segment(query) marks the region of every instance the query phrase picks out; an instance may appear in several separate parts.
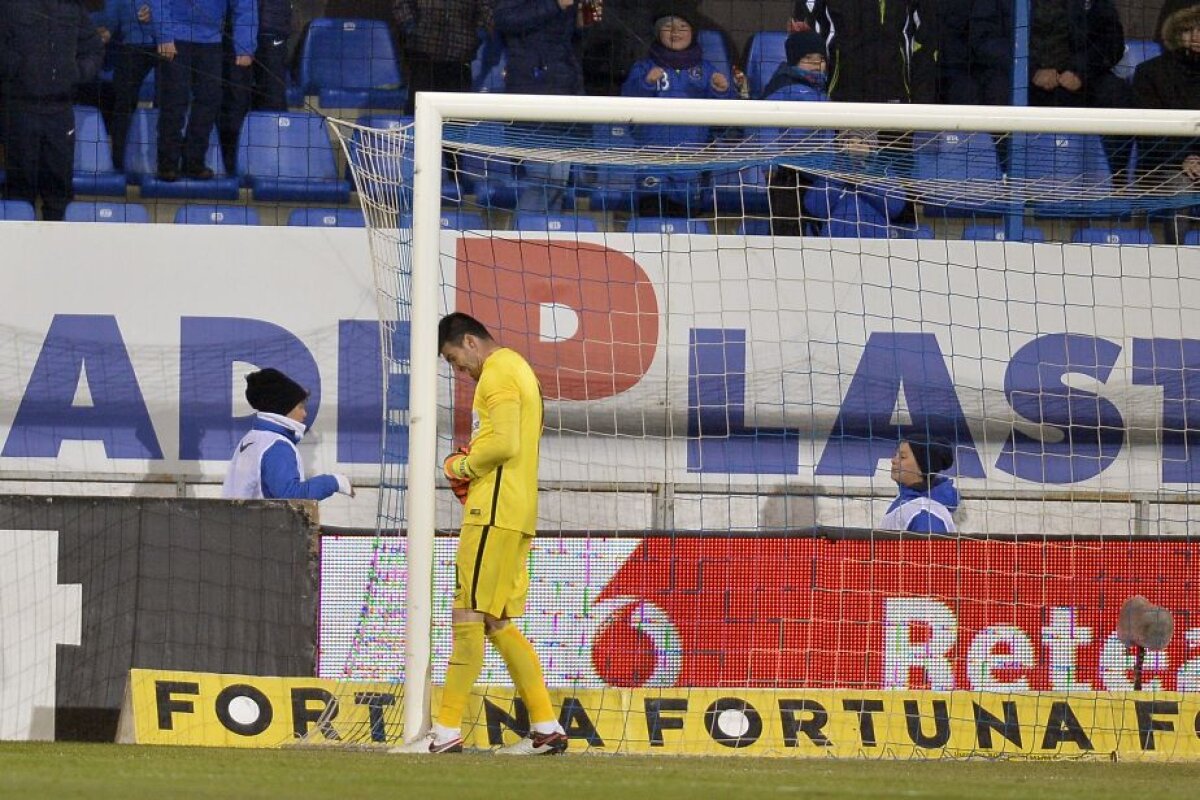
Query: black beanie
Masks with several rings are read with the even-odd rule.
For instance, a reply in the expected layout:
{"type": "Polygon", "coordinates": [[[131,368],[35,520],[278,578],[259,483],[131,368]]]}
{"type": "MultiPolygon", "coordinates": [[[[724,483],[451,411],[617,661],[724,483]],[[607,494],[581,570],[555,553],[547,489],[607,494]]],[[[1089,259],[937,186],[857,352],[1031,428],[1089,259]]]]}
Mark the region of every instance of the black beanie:
{"type": "Polygon", "coordinates": [[[939,473],[951,467],[954,462],[954,449],[949,443],[942,440],[931,440],[920,438],[910,438],[905,440],[909,445],[923,476],[939,473]]]}
{"type": "Polygon", "coordinates": [[[282,372],[273,368],[266,368],[246,376],[247,386],[245,396],[251,407],[258,411],[286,415],[309,396],[309,392],[282,372]]]}
{"type": "Polygon", "coordinates": [[[806,30],[790,34],[785,41],[785,50],[788,66],[795,66],[798,61],[809,54],[818,53],[823,57],[827,57],[826,45],[825,41],[820,34],[812,30],[806,30]]]}
{"type": "Polygon", "coordinates": [[[685,3],[677,2],[668,2],[657,5],[653,10],[653,30],[656,37],[659,33],[661,28],[668,24],[672,17],[676,17],[688,23],[693,29],[694,33],[698,31],[698,26],[696,20],[685,3]]]}

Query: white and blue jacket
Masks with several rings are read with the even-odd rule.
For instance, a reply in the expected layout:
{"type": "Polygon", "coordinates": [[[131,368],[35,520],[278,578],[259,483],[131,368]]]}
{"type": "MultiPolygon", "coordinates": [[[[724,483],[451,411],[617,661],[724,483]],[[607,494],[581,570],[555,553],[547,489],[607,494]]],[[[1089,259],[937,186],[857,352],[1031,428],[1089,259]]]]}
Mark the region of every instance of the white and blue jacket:
{"type": "Polygon", "coordinates": [[[930,484],[927,491],[900,484],[898,495],[892,502],[877,529],[883,530],[906,531],[926,533],[949,534],[957,533],[952,514],[959,506],[959,494],[951,479],[940,475],[934,475],[929,478],[930,484]]]}
{"type": "Polygon", "coordinates": [[[223,488],[223,497],[233,499],[305,499],[322,500],[338,492],[350,495],[351,487],[347,476],[336,474],[320,475],[305,481],[303,467],[297,446],[307,429],[304,424],[281,415],[258,411],[253,427],[240,441],[232,457],[223,488]]]}

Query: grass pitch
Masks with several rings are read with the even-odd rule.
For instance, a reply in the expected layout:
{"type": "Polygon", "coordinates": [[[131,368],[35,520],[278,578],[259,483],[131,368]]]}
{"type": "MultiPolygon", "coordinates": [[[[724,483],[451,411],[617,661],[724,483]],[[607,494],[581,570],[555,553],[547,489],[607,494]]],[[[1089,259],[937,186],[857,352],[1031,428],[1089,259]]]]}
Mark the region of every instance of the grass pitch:
{"type": "Polygon", "coordinates": [[[54,743],[0,743],[0,797],[141,800],[172,798],[304,798],[415,797],[450,800],[528,798],[556,800],[730,800],[776,796],[811,798],[970,798],[974,800],[1096,800],[1113,797],[1196,798],[1200,789],[1200,764],[1061,762],[922,762],[602,756],[508,759],[487,754],[429,757],[323,750],[247,750],[54,743]]]}

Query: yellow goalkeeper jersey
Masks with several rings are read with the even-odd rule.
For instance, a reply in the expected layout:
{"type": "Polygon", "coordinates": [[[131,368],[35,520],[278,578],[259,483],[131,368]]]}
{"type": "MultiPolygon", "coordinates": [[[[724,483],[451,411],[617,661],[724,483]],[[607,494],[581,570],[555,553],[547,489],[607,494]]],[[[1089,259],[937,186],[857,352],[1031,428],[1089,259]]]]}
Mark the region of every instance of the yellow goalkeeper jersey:
{"type": "Polygon", "coordinates": [[[531,367],[521,355],[508,348],[499,348],[485,360],[473,398],[473,432],[467,464],[473,476],[464,510],[463,524],[492,525],[534,535],[537,521],[539,447],[543,424],[543,400],[539,383],[531,367]]]}

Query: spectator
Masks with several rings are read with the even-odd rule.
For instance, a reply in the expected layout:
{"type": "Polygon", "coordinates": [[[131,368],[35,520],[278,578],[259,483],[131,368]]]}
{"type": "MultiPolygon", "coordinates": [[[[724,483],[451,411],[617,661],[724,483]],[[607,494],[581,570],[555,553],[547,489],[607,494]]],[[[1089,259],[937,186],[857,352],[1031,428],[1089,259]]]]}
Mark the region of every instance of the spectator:
{"type": "Polygon", "coordinates": [[[152,11],[158,52],[161,57],[158,76],[160,108],[158,124],[158,177],[165,181],[176,181],[181,175],[195,180],[210,180],[214,173],[205,163],[209,140],[221,108],[222,94],[222,40],[227,13],[231,14],[236,67],[249,67],[253,61],[258,31],[257,0],[153,0],[152,11]]]}
{"type": "MultiPolygon", "coordinates": [[[[1137,66],[1132,84],[1133,104],[1139,108],[1200,110],[1200,2],[1167,15],[1162,30],[1164,53],[1137,66]]],[[[1186,138],[1138,139],[1138,172],[1156,172],[1182,188],[1188,188],[1200,180],[1200,137],[1186,138]]]]}
{"type": "MultiPolygon", "coordinates": [[[[575,46],[577,34],[582,27],[594,23],[602,14],[602,0],[591,0],[584,18],[585,8],[574,0],[493,0],[494,29],[504,40],[507,61],[506,92],[518,94],[577,95],[583,94],[583,74],[575,46]]],[[[564,162],[550,164],[529,162],[524,167],[526,186],[522,188],[518,201],[519,210],[554,212],[562,210],[570,166],[564,162]]]]}
{"type": "Polygon", "coordinates": [[[75,120],[72,105],[79,85],[95,78],[103,59],[103,46],[91,18],[78,0],[9,0],[0,19],[0,85],[6,97],[7,148],[6,153],[7,178],[6,197],[34,203],[41,197],[43,220],[61,220],[72,195],[75,120]]]}
{"type": "Polygon", "coordinates": [[[413,113],[416,92],[423,91],[468,92],[472,86],[471,62],[480,44],[479,31],[491,28],[491,0],[394,0],[393,17],[402,39],[404,56],[408,72],[409,91],[407,113],[413,113]]]}
{"type": "Polygon", "coordinates": [[[236,34],[231,26],[237,21],[227,16],[225,34],[223,38],[223,96],[217,122],[225,171],[230,174],[236,173],[238,144],[243,121],[250,110],[287,111],[288,38],[291,31],[292,19],[291,0],[258,0],[258,32],[252,64],[239,58],[236,34]]]}
{"type": "Polygon", "coordinates": [[[644,55],[651,42],[656,8],[644,0],[605,0],[605,15],[599,23],[589,27],[583,34],[581,55],[586,93],[590,95],[618,95],[632,65],[644,55]]]}
{"type": "Polygon", "coordinates": [[[796,0],[788,27],[788,32],[815,31],[826,41],[831,79],[828,91],[833,100],[855,102],[934,102],[936,92],[936,11],[924,12],[935,0],[901,0],[885,3],[874,0],[796,0]]]}
{"type": "Polygon", "coordinates": [[[138,105],[141,87],[147,75],[154,69],[158,62],[150,0],[107,0],[104,14],[106,24],[112,37],[108,44],[109,54],[113,64],[113,106],[109,130],[112,146],[113,166],[119,171],[124,171],[124,158],[132,116],[138,105]]]}
{"type": "MultiPolygon", "coordinates": [[[[873,185],[823,177],[817,178],[804,197],[804,209],[813,217],[823,221],[820,233],[826,236],[858,238],[887,238],[891,222],[905,212],[908,204],[903,196],[873,185]]],[[[871,173],[886,175],[886,168],[873,162],[879,146],[876,134],[860,131],[849,131],[838,136],[838,143],[842,151],[839,162],[834,165],[836,171],[846,174],[866,175],[871,173]]]]}
{"type": "Polygon", "coordinates": [[[891,478],[898,484],[899,492],[878,527],[882,530],[945,534],[957,533],[952,515],[959,505],[959,494],[951,479],[938,474],[954,465],[954,449],[949,443],[912,437],[901,440],[891,462],[891,478]]]}
{"type": "MultiPolygon", "coordinates": [[[[736,96],[730,77],[703,59],[699,44],[695,40],[693,22],[684,12],[672,11],[657,18],[653,24],[654,38],[650,45],[648,56],[634,63],[622,87],[622,95],[636,97],[729,99],[736,96]]],[[[654,216],[688,216],[688,205],[689,185],[697,179],[697,174],[667,173],[659,177],[658,192],[640,197],[639,213],[654,216]]],[[[636,130],[638,143],[662,147],[707,143],[711,137],[708,126],[688,125],[642,125],[636,130]]]]}
{"type": "Polygon", "coordinates": [[[1164,43],[1164,28],[1168,18],[1176,12],[1196,5],[1196,0],[1165,0],[1160,10],[1154,30],[1153,40],[1162,46],[1164,43]]]}
{"type": "MultiPolygon", "coordinates": [[[[765,99],[774,101],[824,102],[830,100],[825,88],[827,84],[827,65],[825,41],[816,31],[806,30],[788,35],[785,45],[787,63],[780,66],[764,88],[765,99]]],[[[771,171],[769,183],[772,234],[778,236],[799,236],[803,234],[801,215],[801,198],[811,184],[808,176],[796,169],[784,166],[776,166],[771,171]]],[[[779,136],[779,132],[762,128],[759,135],[763,137],[779,136]]],[[[812,137],[813,131],[789,131],[790,135],[812,137]]]]}

